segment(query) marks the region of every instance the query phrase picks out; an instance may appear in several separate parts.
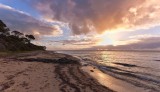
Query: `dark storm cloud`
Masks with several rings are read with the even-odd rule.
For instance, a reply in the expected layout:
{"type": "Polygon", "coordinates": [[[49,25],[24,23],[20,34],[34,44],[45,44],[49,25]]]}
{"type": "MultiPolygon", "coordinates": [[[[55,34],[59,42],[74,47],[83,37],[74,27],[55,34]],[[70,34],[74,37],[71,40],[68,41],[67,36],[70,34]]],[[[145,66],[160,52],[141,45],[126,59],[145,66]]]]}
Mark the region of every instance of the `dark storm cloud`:
{"type": "Polygon", "coordinates": [[[21,11],[19,11],[11,7],[4,5],[0,4],[0,20],[4,21],[11,30],[16,30],[26,33],[38,35],[40,36],[41,35],[49,35],[54,34],[54,31],[57,31],[57,28],[46,23],[42,21],[36,19],[32,17],[28,14],[25,13],[21,11]]]}
{"type": "Polygon", "coordinates": [[[116,28],[124,22],[122,19],[130,13],[129,10],[132,7],[136,7],[134,6],[139,5],[145,1],[146,0],[26,0],[31,3],[32,3],[33,6],[43,14],[46,19],[52,19],[56,21],[61,21],[69,23],[72,30],[74,34],[85,34],[92,31],[97,31],[95,32],[101,33],[105,31],[106,30],[108,30],[116,28]]]}

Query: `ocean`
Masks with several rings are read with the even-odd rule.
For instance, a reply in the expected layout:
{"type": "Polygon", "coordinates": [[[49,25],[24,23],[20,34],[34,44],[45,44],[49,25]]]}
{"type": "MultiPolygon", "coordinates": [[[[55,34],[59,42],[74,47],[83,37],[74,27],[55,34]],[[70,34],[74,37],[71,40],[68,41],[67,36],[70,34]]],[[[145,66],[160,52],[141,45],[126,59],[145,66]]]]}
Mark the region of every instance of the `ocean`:
{"type": "Polygon", "coordinates": [[[126,82],[137,87],[143,88],[145,91],[146,92],[160,92],[160,52],[152,51],[58,51],[59,53],[63,53],[72,55],[78,57],[84,62],[88,65],[91,65],[96,67],[101,71],[106,74],[111,76],[115,78],[126,82]]]}

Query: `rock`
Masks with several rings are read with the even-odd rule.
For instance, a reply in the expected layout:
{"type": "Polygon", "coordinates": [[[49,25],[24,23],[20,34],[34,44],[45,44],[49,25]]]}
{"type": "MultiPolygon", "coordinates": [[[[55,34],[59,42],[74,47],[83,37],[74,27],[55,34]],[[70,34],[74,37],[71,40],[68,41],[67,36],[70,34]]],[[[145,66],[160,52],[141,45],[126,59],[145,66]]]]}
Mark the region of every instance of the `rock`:
{"type": "Polygon", "coordinates": [[[89,71],[93,72],[95,71],[91,70],[89,71]]]}

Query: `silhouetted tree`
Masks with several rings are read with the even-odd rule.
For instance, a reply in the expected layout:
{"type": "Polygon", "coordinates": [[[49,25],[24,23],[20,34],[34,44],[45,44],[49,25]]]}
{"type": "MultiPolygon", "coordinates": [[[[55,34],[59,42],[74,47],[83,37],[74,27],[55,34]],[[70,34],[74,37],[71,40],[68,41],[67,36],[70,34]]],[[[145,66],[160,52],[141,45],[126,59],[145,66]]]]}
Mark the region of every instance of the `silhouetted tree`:
{"type": "Polygon", "coordinates": [[[20,38],[23,43],[25,44],[29,44],[30,42],[30,40],[26,39],[28,38],[23,37],[21,38],[20,38]]]}
{"type": "Polygon", "coordinates": [[[18,31],[12,31],[11,33],[15,36],[19,37],[24,35],[24,34],[18,31]]]}
{"type": "Polygon", "coordinates": [[[10,29],[8,28],[7,28],[6,24],[4,24],[0,19],[0,34],[9,35],[9,33],[10,29]]]}
{"type": "Polygon", "coordinates": [[[24,35],[30,40],[35,40],[35,37],[32,35],[24,35]]]}
{"type": "MultiPolygon", "coordinates": [[[[6,24],[4,24],[0,19],[0,44],[4,45],[6,49],[6,50],[11,51],[24,51],[39,50],[44,50],[47,48],[43,46],[38,46],[33,44],[29,41],[34,40],[35,40],[35,37],[32,35],[25,35],[24,37],[24,34],[18,31],[12,31],[11,33],[9,28],[7,28],[6,24]]],[[[5,51],[3,50],[5,49],[1,50],[0,48],[0,51],[5,51]]]]}
{"type": "Polygon", "coordinates": [[[7,27],[0,19],[0,32],[4,32],[6,27],[7,27]]]}

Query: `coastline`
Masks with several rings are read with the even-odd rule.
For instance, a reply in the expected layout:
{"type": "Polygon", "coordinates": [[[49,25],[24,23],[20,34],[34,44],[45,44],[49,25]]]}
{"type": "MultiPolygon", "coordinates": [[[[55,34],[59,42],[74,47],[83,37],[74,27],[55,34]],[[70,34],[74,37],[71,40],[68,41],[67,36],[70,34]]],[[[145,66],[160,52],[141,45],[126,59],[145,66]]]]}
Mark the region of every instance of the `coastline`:
{"type": "Polygon", "coordinates": [[[116,92],[145,92],[145,90],[143,88],[137,87],[133,85],[130,85],[132,84],[126,82],[113,77],[107,74],[104,74],[103,72],[96,68],[92,66],[88,66],[86,67],[82,67],[83,71],[87,72],[89,75],[98,80],[99,83],[115,91],[116,92]],[[94,73],[93,73],[89,71],[94,70],[94,73]]]}
{"type": "Polygon", "coordinates": [[[21,53],[5,57],[0,58],[0,91],[5,92],[56,92],[84,92],[112,92],[114,91],[110,89],[105,86],[102,85],[95,79],[81,69],[82,67],[78,59],[74,57],[69,55],[56,53],[48,51],[37,51],[33,52],[21,53]]]}

